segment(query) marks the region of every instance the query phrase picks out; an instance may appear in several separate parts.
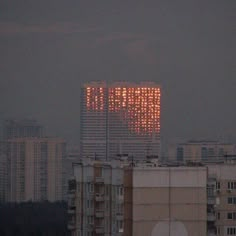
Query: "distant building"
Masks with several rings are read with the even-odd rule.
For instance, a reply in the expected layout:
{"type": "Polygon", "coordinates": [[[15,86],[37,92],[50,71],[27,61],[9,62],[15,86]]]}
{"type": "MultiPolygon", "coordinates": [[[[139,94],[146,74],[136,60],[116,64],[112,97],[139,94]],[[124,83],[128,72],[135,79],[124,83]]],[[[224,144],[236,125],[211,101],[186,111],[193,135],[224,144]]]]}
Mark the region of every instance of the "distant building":
{"type": "Polygon", "coordinates": [[[181,162],[190,161],[207,162],[219,160],[224,158],[224,156],[236,154],[236,145],[227,143],[223,143],[215,141],[210,141],[205,140],[201,141],[191,141],[174,145],[170,145],[168,149],[168,160],[170,161],[174,161],[181,162]]]}
{"type": "Polygon", "coordinates": [[[5,119],[3,130],[3,139],[5,140],[14,138],[33,137],[42,137],[43,128],[36,120],[32,119],[7,119],[6,121],[5,119]]]}
{"type": "Polygon", "coordinates": [[[12,202],[35,201],[40,201],[44,200],[53,201],[63,200],[65,197],[65,189],[63,163],[65,156],[65,140],[58,138],[16,138],[14,139],[9,139],[7,143],[7,178],[6,201],[12,202]]]}
{"type": "Polygon", "coordinates": [[[139,158],[150,155],[160,156],[160,112],[161,108],[160,99],[161,95],[160,86],[154,83],[143,83],[137,84],[124,82],[107,84],[102,82],[92,82],[83,85],[81,93],[81,124],[80,149],[82,159],[87,157],[97,159],[105,157],[107,159],[114,158],[118,155],[123,155],[125,154],[139,158]]]}
{"type": "Polygon", "coordinates": [[[72,236],[85,235],[144,236],[142,235],[161,236],[172,236],[176,235],[187,236],[198,236],[207,234],[207,196],[206,192],[207,180],[207,168],[199,166],[195,167],[159,167],[155,161],[135,162],[111,160],[111,162],[93,161],[87,160],[74,165],[74,178],[69,181],[69,196],[68,210],[69,218],[68,227],[72,236]]]}

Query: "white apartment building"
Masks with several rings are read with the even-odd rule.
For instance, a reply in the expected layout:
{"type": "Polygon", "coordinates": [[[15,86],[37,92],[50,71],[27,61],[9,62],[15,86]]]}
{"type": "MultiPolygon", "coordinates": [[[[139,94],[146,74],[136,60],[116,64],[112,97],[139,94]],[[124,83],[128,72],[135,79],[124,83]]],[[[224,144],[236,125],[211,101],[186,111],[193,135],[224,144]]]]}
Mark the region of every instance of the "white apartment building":
{"type": "Polygon", "coordinates": [[[53,201],[63,200],[65,197],[65,187],[63,171],[63,163],[65,156],[65,140],[58,138],[16,138],[8,140],[7,163],[7,178],[6,201],[12,202],[33,201],[40,201],[44,200],[53,201]]]}

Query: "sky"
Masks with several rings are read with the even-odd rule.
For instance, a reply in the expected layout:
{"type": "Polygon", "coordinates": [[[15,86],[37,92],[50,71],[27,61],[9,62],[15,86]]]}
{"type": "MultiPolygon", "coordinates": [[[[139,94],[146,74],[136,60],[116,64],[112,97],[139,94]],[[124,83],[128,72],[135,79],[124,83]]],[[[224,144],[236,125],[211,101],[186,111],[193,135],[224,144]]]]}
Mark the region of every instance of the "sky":
{"type": "Polygon", "coordinates": [[[161,105],[161,136],[164,143],[193,139],[210,139],[236,142],[236,8],[236,0],[180,0],[176,1],[164,0],[109,1],[71,0],[66,1],[0,0],[0,120],[8,118],[34,118],[44,125],[47,134],[64,137],[69,143],[79,144],[80,96],[80,85],[85,82],[101,80],[110,81],[153,81],[161,85],[162,90],[161,105]]]}

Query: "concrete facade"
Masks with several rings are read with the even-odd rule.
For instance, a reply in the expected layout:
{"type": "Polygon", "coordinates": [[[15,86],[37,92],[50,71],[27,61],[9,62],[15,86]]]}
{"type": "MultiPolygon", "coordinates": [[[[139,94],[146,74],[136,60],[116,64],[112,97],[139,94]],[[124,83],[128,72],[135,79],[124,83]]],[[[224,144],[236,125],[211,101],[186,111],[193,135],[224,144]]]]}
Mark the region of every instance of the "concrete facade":
{"type": "Polygon", "coordinates": [[[174,235],[206,235],[207,230],[206,225],[207,216],[206,211],[207,198],[205,189],[207,177],[206,173],[206,168],[202,167],[167,167],[143,167],[133,167],[131,171],[132,181],[130,181],[131,186],[127,185],[124,188],[132,188],[127,192],[131,193],[129,197],[126,195],[127,204],[131,218],[125,222],[125,236],[132,235],[138,236],[145,235],[157,236],[174,235]]]}
{"type": "Polygon", "coordinates": [[[7,178],[6,201],[14,202],[31,201],[40,201],[44,200],[53,201],[63,200],[65,196],[65,184],[63,184],[63,161],[65,157],[65,140],[58,138],[16,138],[7,141],[8,146],[7,157],[7,178]]]}
{"type": "Polygon", "coordinates": [[[188,161],[192,161],[205,162],[212,161],[212,162],[223,159],[225,155],[232,155],[236,154],[236,146],[235,144],[223,143],[215,141],[210,141],[204,140],[206,141],[189,141],[189,142],[170,145],[168,149],[168,160],[171,161],[183,162],[188,161]]]}
{"type": "Polygon", "coordinates": [[[69,182],[69,188],[68,215],[69,219],[68,226],[72,236],[93,235],[117,235],[121,236],[123,232],[124,203],[123,174],[123,170],[119,164],[118,165],[114,162],[110,163],[100,162],[91,162],[87,160],[87,161],[75,164],[74,167],[74,177],[69,182]]]}
{"type": "Polygon", "coordinates": [[[208,165],[208,175],[211,180],[211,184],[212,185],[208,184],[213,187],[213,191],[209,191],[209,195],[212,195],[215,200],[211,208],[209,206],[208,211],[211,212],[214,217],[212,221],[215,227],[215,235],[223,236],[230,235],[236,235],[236,163],[233,159],[229,162],[218,164],[214,164],[208,165]]]}
{"type": "Polygon", "coordinates": [[[100,162],[100,163],[90,162],[90,164],[82,163],[74,165],[74,177],[69,184],[70,199],[68,211],[70,216],[68,226],[73,236],[95,235],[144,236],[142,235],[161,236],[185,235],[204,236],[207,234],[207,194],[206,190],[207,182],[207,167],[159,167],[156,162],[140,163],[118,161],[116,164],[100,162]],[[96,198],[99,188],[109,189],[108,194],[98,196],[105,197],[103,206],[98,204],[96,198]],[[88,179],[94,187],[93,192],[89,195],[85,194],[88,179]],[[102,178],[103,182],[96,191],[96,181],[97,177],[102,178]],[[87,208],[85,203],[91,200],[92,209],[87,208]],[[102,216],[96,215],[97,210],[104,212],[102,216]],[[102,227],[103,231],[96,231],[97,225],[102,227]],[[92,227],[89,227],[88,223],[89,219],[92,221],[92,227]],[[109,169],[108,173],[105,177],[105,168],[109,169]],[[120,196],[116,195],[119,191],[123,192],[120,196]],[[93,218],[86,218],[90,215],[93,218]],[[115,189],[120,189],[117,193],[115,189]],[[100,173],[104,173],[100,177],[100,173]]]}

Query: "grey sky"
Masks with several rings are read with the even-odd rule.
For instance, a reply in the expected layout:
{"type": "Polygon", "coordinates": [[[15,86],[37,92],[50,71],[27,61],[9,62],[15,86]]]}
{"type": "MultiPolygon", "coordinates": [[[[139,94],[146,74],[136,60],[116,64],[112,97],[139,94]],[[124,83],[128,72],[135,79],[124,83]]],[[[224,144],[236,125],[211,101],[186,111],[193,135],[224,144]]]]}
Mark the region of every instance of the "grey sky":
{"type": "Polygon", "coordinates": [[[176,138],[206,138],[217,139],[223,137],[235,139],[236,135],[236,46],[236,0],[197,0],[186,0],[172,1],[168,0],[142,1],[88,1],[81,1],[77,0],[69,1],[5,1],[0,0],[0,111],[1,118],[12,117],[34,117],[46,126],[48,133],[61,136],[77,142],[79,134],[79,120],[80,84],[85,81],[96,80],[103,80],[154,81],[162,85],[162,114],[161,131],[164,139],[170,141],[176,138]]]}

